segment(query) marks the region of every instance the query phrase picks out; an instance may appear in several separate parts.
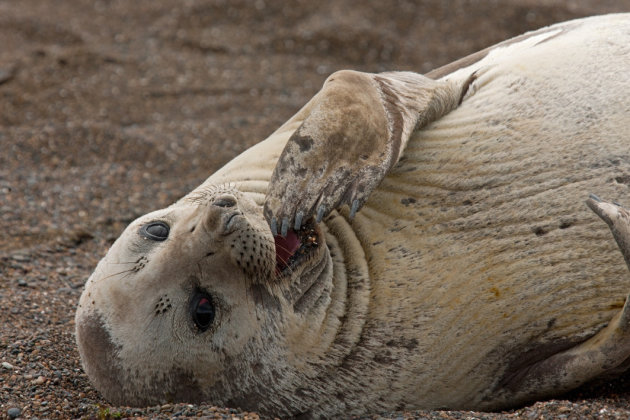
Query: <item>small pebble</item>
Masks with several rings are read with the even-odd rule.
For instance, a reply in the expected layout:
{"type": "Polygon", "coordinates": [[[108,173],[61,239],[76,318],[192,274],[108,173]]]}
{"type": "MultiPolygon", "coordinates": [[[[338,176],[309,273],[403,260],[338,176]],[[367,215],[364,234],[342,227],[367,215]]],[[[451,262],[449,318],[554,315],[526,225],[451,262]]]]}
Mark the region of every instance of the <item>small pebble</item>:
{"type": "Polygon", "coordinates": [[[0,68],[0,84],[6,83],[7,82],[11,80],[14,76],[14,72],[13,68],[0,68]]]}
{"type": "Polygon", "coordinates": [[[11,370],[15,367],[14,366],[7,362],[2,362],[1,364],[4,369],[11,370]]]}
{"type": "Polygon", "coordinates": [[[9,418],[14,419],[20,416],[21,412],[21,410],[20,409],[16,407],[12,407],[7,410],[7,414],[9,418]]]}
{"type": "Polygon", "coordinates": [[[30,261],[30,257],[28,255],[20,254],[15,254],[12,256],[13,260],[20,262],[28,262],[30,261]]]}

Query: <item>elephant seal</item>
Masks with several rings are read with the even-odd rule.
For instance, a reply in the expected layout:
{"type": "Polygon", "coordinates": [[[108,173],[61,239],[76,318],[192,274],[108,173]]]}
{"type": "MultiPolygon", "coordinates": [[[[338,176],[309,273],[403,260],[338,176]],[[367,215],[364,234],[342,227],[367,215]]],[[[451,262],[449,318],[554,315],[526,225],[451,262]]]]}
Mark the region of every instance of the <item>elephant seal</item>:
{"type": "MultiPolygon", "coordinates": [[[[424,408],[497,410],[562,393],[594,378],[621,371],[630,355],[630,328],[626,301],[630,277],[606,228],[582,202],[589,191],[614,198],[627,196],[630,179],[630,14],[588,18],[555,25],[510,40],[423,76],[409,72],[375,74],[344,71],[333,74],[308,104],[267,139],[235,158],[179,202],[133,221],[103,258],[86,284],[76,314],[76,336],[84,369],[97,389],[112,403],[138,406],[171,401],[206,402],[280,416],[328,417],[424,408]]],[[[596,201],[588,203],[601,215],[613,214],[609,208],[596,201]]]]}

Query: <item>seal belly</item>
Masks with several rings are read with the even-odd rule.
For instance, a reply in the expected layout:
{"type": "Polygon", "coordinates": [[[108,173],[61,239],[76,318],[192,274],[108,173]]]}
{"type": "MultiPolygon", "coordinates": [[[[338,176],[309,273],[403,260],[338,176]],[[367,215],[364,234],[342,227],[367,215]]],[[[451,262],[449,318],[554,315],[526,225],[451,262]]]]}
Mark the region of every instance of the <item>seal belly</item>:
{"type": "Polygon", "coordinates": [[[494,386],[511,361],[538,348],[582,342],[603,328],[621,308],[630,289],[630,278],[609,231],[583,203],[591,191],[626,200],[630,170],[630,126],[625,122],[630,108],[630,84],[623,69],[630,68],[630,55],[619,53],[630,44],[630,36],[612,41],[608,46],[594,45],[585,30],[584,36],[556,37],[512,59],[484,69],[482,62],[477,69],[477,79],[460,107],[417,134],[408,144],[403,158],[375,192],[352,224],[366,251],[372,278],[373,318],[384,320],[375,336],[419,336],[423,338],[408,356],[414,369],[401,373],[400,382],[416,389],[412,405],[440,407],[473,407],[484,397],[478,390],[494,386]],[[558,58],[557,51],[580,46],[580,54],[567,53],[558,58]]]}

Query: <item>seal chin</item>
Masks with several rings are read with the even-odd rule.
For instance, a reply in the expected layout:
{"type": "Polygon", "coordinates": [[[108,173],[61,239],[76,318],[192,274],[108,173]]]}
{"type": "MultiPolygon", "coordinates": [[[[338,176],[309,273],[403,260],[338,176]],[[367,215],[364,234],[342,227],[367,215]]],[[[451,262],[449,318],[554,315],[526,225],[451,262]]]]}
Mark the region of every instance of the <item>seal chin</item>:
{"type": "Polygon", "coordinates": [[[84,313],[79,310],[76,315],[75,321],[76,327],[76,337],[79,351],[84,369],[99,391],[103,393],[108,400],[114,402],[121,402],[126,401],[122,392],[123,387],[121,382],[124,378],[120,361],[117,355],[120,347],[115,344],[106,328],[101,315],[95,311],[84,313]]]}
{"type": "Polygon", "coordinates": [[[115,344],[101,315],[96,311],[87,313],[77,312],[76,321],[76,336],[83,367],[95,386],[107,400],[114,404],[121,404],[135,406],[143,406],[175,401],[194,403],[201,403],[204,399],[204,395],[193,374],[180,368],[171,367],[164,373],[155,372],[151,378],[144,384],[141,377],[130,377],[119,356],[121,346],[115,344]]]}

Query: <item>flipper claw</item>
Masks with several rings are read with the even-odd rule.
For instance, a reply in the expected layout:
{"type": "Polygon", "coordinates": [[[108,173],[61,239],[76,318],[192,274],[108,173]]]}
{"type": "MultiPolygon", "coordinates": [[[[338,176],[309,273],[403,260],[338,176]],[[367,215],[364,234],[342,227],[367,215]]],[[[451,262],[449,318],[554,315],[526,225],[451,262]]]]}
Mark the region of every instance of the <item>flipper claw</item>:
{"type": "Polygon", "coordinates": [[[303,216],[303,212],[301,211],[299,211],[296,213],[294,225],[294,230],[298,230],[301,228],[303,216]]]}
{"type": "Polygon", "coordinates": [[[359,200],[357,200],[355,199],[352,203],[351,209],[350,213],[349,218],[352,219],[354,218],[358,210],[359,204],[359,200]]]}
{"type": "Polygon", "coordinates": [[[320,223],[322,221],[324,214],[325,210],[325,206],[321,205],[320,205],[317,212],[316,223],[320,223]]]}
{"type": "Polygon", "coordinates": [[[276,236],[278,234],[277,227],[277,221],[276,217],[272,217],[270,225],[272,235],[276,236]]]}
{"type": "Polygon", "coordinates": [[[288,232],[288,228],[289,222],[287,217],[284,217],[282,221],[281,230],[281,235],[282,237],[286,237],[288,232]]]}

